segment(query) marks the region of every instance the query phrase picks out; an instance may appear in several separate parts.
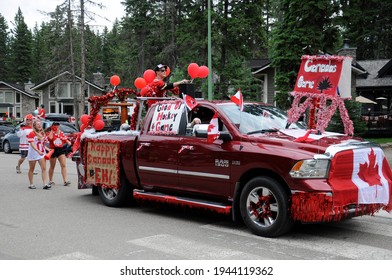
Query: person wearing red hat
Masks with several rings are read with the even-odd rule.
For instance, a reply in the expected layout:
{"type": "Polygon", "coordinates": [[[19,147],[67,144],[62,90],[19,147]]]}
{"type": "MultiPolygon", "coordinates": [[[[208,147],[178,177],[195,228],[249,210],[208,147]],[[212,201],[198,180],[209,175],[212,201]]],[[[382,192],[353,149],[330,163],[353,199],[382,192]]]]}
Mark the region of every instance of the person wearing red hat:
{"type": "Polygon", "coordinates": [[[28,154],[29,142],[28,144],[27,136],[33,129],[32,130],[33,114],[29,114],[25,116],[24,124],[23,122],[20,126],[20,129],[18,130],[17,135],[20,139],[19,144],[20,157],[17,163],[16,170],[16,171],[19,175],[21,172],[21,165],[25,160],[28,154]]]}

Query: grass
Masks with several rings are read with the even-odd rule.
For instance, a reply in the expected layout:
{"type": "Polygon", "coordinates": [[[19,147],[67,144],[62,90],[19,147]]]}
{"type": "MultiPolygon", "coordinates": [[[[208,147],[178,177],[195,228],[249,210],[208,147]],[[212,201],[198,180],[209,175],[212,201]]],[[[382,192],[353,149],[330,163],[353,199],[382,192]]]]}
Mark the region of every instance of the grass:
{"type": "Polygon", "coordinates": [[[374,142],[379,144],[392,143],[392,138],[366,138],[366,140],[374,142]]]}

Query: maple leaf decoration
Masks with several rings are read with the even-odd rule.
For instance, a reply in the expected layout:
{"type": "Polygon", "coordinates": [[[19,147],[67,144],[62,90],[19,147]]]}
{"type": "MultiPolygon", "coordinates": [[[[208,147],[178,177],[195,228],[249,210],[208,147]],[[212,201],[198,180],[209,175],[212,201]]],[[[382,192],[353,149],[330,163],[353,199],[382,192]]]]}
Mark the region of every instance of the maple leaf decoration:
{"type": "Polygon", "coordinates": [[[326,90],[333,87],[332,86],[332,85],[329,79],[329,77],[324,77],[326,78],[322,78],[324,79],[318,83],[318,85],[317,89],[321,91],[322,93],[324,89],[325,90],[326,90]]]}
{"type": "Polygon", "coordinates": [[[376,156],[372,148],[371,151],[369,155],[368,154],[369,164],[366,161],[364,164],[360,164],[360,169],[358,173],[359,178],[369,184],[369,186],[374,186],[381,185],[381,178],[378,173],[378,164],[376,164],[376,156]]]}

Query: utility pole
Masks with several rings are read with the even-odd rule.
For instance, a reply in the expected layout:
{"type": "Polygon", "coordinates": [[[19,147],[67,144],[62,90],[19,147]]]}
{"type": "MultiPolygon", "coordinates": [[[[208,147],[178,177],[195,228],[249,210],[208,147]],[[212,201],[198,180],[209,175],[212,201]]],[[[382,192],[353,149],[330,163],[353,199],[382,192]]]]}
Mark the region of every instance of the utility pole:
{"type": "Polygon", "coordinates": [[[213,98],[212,78],[212,72],[213,74],[212,67],[212,63],[211,44],[211,1],[213,0],[208,0],[208,8],[207,6],[208,12],[208,66],[209,70],[208,79],[208,99],[210,102],[213,98]]]}
{"type": "Polygon", "coordinates": [[[80,16],[80,24],[81,44],[81,84],[80,101],[79,110],[80,116],[84,113],[85,103],[85,91],[87,91],[86,84],[86,73],[85,67],[86,69],[85,54],[85,43],[84,36],[85,32],[84,19],[84,12],[85,14],[84,8],[84,4],[85,0],[80,0],[81,15],[80,16]]]}

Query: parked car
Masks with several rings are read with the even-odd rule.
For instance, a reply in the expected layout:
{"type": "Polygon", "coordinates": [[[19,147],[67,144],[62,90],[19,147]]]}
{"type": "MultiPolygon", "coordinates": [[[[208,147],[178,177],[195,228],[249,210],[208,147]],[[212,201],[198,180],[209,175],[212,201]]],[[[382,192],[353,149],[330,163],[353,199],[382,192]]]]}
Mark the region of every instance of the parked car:
{"type": "Polygon", "coordinates": [[[14,126],[6,125],[0,125],[0,149],[2,149],[2,144],[4,136],[8,133],[14,130],[15,129],[14,126]]]}
{"type": "MultiPolygon", "coordinates": [[[[18,125],[4,136],[1,142],[2,144],[3,151],[6,153],[11,153],[14,151],[18,151],[19,149],[19,137],[17,136],[17,132],[20,128],[20,125],[18,125]]],[[[60,124],[60,128],[64,133],[65,135],[69,135],[78,131],[72,124],[65,122],[59,122],[60,124]]],[[[45,129],[49,127],[50,127],[53,122],[54,121],[48,120],[43,120],[42,122],[44,130],[45,129]]]]}
{"type": "Polygon", "coordinates": [[[66,114],[54,113],[47,113],[46,116],[46,120],[53,121],[65,122],[69,122],[70,120],[70,116],[66,114]]]}

